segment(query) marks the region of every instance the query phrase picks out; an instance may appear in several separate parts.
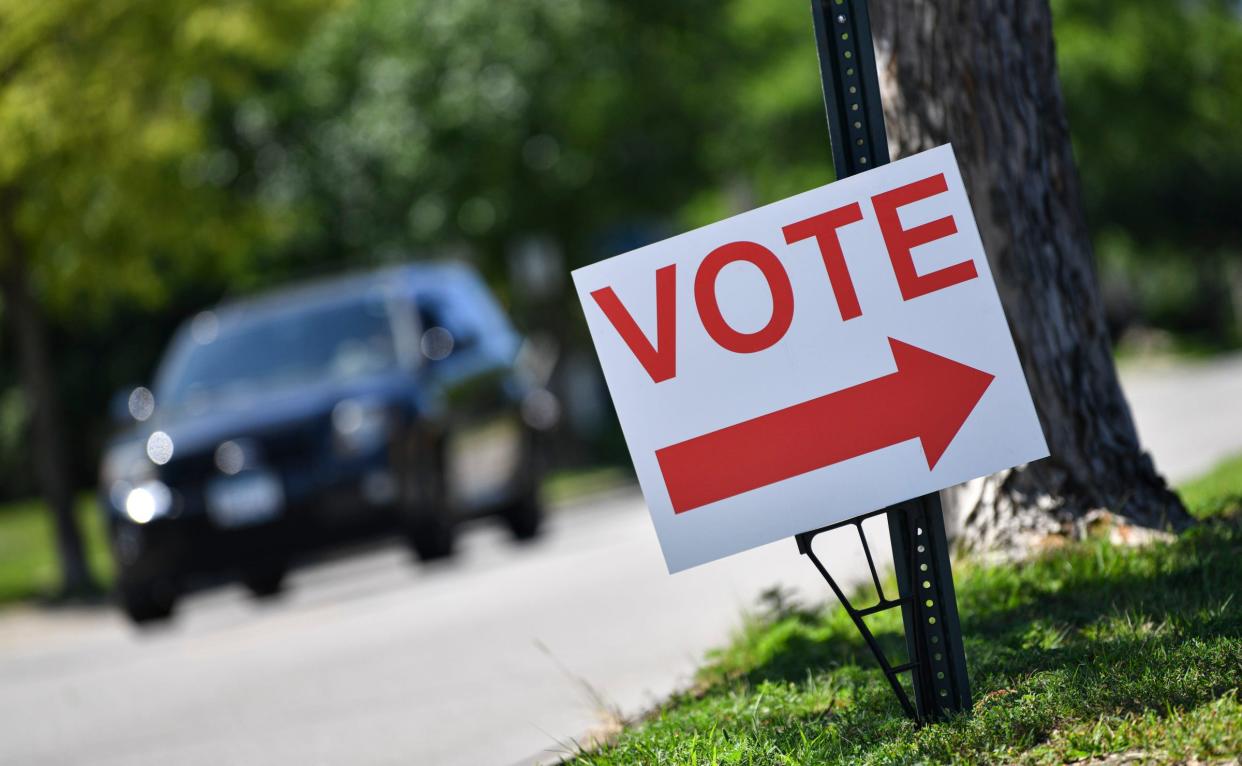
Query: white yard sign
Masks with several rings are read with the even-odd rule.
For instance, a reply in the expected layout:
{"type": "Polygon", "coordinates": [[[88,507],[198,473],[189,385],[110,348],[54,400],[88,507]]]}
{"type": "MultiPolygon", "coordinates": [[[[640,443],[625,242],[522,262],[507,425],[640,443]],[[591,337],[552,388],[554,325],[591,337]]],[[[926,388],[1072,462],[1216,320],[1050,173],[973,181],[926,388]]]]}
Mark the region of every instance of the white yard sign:
{"type": "Polygon", "coordinates": [[[1048,455],[1045,444],[951,147],[944,146],[574,271],[574,279],[669,570],[675,571],[852,517],[1048,455]]]}

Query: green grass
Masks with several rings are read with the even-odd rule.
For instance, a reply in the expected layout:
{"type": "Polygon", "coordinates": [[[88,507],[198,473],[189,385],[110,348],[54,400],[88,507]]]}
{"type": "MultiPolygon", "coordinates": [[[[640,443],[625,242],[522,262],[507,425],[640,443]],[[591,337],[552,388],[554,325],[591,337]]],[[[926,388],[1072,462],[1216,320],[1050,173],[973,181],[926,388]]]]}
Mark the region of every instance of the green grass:
{"type": "Polygon", "coordinates": [[[1242,455],[1238,455],[1220,464],[1210,472],[1180,487],[1178,491],[1183,500],[1193,513],[1201,517],[1208,517],[1226,514],[1237,508],[1242,507],[1242,455]]]}
{"type": "MultiPolygon", "coordinates": [[[[0,505],[0,604],[16,601],[53,596],[59,585],[59,578],[51,519],[44,505],[36,500],[0,505]]],[[[111,562],[107,547],[105,530],[94,499],[88,496],[79,498],[76,510],[87,549],[89,564],[98,582],[106,587],[111,577],[111,562]]]]}
{"type": "Polygon", "coordinates": [[[545,478],[542,487],[544,500],[553,505],[563,504],[593,494],[615,488],[634,481],[633,472],[627,468],[613,465],[603,465],[594,467],[567,469],[553,472],[545,478]]]}
{"type": "MultiPolygon", "coordinates": [[[[920,728],[906,720],[851,622],[839,607],[807,611],[772,595],[761,613],[751,617],[729,646],[711,655],[693,690],[677,695],[643,720],[625,728],[613,742],[573,759],[575,764],[609,764],[1059,763],[1118,753],[1136,754],[1141,762],[1232,759],[1242,752],[1242,481],[1242,460],[1234,460],[1184,489],[1184,497],[1204,523],[1170,543],[1128,550],[1098,540],[1071,546],[1019,566],[959,565],[955,574],[975,704],[971,715],[920,728]]],[[[890,612],[867,620],[887,647],[902,646],[900,617],[890,612]]]]}

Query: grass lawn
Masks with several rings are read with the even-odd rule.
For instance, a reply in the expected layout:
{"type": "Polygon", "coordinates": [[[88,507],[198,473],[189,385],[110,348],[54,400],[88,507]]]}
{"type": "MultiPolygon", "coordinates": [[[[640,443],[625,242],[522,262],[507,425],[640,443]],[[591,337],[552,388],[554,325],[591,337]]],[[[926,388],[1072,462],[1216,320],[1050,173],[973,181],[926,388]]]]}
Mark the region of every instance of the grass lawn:
{"type": "MultiPolygon", "coordinates": [[[[60,584],[50,516],[41,502],[32,500],[0,505],[0,603],[50,596],[60,584]]],[[[93,497],[84,495],[79,500],[76,509],[87,548],[89,564],[98,582],[105,587],[110,583],[112,570],[104,526],[93,497]]]]}
{"type": "Polygon", "coordinates": [[[582,468],[564,469],[552,472],[544,479],[542,487],[543,499],[549,505],[561,505],[578,500],[593,494],[617,488],[634,482],[633,471],[627,468],[611,465],[602,465],[582,468]]]}
{"type": "MultiPolygon", "coordinates": [[[[1235,762],[1242,752],[1242,505],[1242,459],[1236,459],[1181,489],[1184,498],[1205,523],[1171,543],[1126,550],[1099,540],[1071,546],[1021,566],[987,567],[966,563],[955,568],[957,590],[975,703],[973,714],[919,729],[906,720],[851,622],[839,607],[810,611],[773,600],[763,614],[751,617],[729,646],[711,655],[694,689],[673,698],[642,721],[627,726],[612,743],[574,758],[576,764],[781,764],[960,762],[967,763],[1063,763],[1235,762]],[[1135,760],[1103,760],[1104,755],[1125,753],[1135,760]]],[[[902,645],[900,616],[890,611],[867,621],[887,645],[902,645]]]]}

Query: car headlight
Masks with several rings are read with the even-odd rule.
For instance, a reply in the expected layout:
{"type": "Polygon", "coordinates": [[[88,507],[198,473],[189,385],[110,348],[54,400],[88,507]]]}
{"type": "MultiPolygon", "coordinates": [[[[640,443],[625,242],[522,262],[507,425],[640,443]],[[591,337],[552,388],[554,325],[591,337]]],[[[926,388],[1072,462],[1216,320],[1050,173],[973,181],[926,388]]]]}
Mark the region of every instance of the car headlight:
{"type": "Polygon", "coordinates": [[[171,492],[167,486],[158,480],[150,480],[130,489],[126,495],[123,508],[126,515],[133,521],[139,524],[146,524],[154,519],[167,515],[172,505],[172,497],[171,492]]]}
{"type": "Polygon", "coordinates": [[[353,399],[341,400],[334,408],[331,417],[336,444],[341,451],[348,453],[354,453],[372,450],[386,443],[390,429],[390,416],[387,407],[381,402],[353,399]]]}

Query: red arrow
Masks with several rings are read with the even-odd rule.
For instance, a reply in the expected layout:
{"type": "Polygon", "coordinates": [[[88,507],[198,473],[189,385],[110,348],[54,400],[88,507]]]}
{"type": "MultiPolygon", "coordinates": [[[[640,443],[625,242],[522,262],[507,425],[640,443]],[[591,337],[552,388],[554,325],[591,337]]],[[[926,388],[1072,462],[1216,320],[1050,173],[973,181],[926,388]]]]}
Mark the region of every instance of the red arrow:
{"type": "Polygon", "coordinates": [[[656,455],[676,514],[916,438],[920,439],[930,469],[934,467],[994,379],[993,375],[891,338],[889,342],[897,367],[897,372],[657,450],[656,455]]]}

